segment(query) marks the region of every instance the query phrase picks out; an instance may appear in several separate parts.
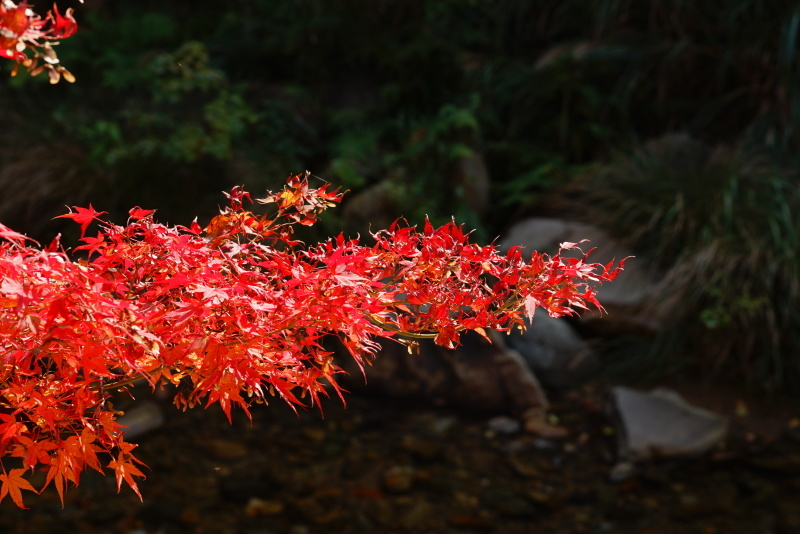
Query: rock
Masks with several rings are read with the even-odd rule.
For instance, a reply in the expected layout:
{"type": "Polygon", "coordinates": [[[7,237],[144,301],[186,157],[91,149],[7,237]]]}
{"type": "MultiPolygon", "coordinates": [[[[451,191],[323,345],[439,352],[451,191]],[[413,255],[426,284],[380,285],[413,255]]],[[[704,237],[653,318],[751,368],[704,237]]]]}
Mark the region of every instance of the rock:
{"type": "Polygon", "coordinates": [[[457,418],[450,416],[440,416],[430,423],[429,430],[432,436],[443,437],[457,424],[457,418]]]}
{"type": "Polygon", "coordinates": [[[451,175],[451,182],[457,200],[466,204],[478,215],[483,215],[488,208],[490,199],[489,193],[490,187],[490,179],[484,157],[479,153],[474,153],[470,155],[460,157],[455,161],[451,175]]]}
{"type": "Polygon", "coordinates": [[[273,515],[282,513],[284,511],[285,507],[284,503],[278,500],[267,500],[254,497],[249,499],[245,507],[245,514],[249,517],[255,517],[273,515]]]}
{"type": "Polygon", "coordinates": [[[520,430],[521,426],[518,420],[505,416],[497,416],[490,419],[487,423],[487,430],[497,434],[503,434],[507,435],[516,433],[520,430]]]}
{"type": "MultiPolygon", "coordinates": [[[[400,522],[403,527],[412,531],[418,531],[429,521],[432,514],[433,508],[429,502],[423,498],[417,497],[405,502],[398,502],[402,507],[401,511],[402,515],[400,522]]],[[[400,501],[401,497],[396,500],[400,501]]]]}
{"type": "Polygon", "coordinates": [[[545,313],[540,313],[527,325],[527,329],[523,333],[514,332],[506,338],[509,346],[517,350],[545,386],[559,390],[573,388],[598,372],[600,365],[599,359],[578,335],[565,319],[551,317],[545,313]]]}
{"type": "Polygon", "coordinates": [[[393,466],[385,470],[383,474],[383,483],[386,490],[392,493],[403,493],[409,491],[413,486],[415,475],[415,471],[412,466],[401,465],[393,466]]]}
{"type": "Polygon", "coordinates": [[[631,478],[636,473],[636,465],[632,462],[626,461],[622,461],[615,464],[609,472],[609,481],[617,483],[622,482],[631,478]]]}
{"type": "Polygon", "coordinates": [[[708,451],[726,437],[728,429],[727,420],[721,416],[689,404],[673,391],[665,389],[658,389],[648,394],[624,387],[615,387],[612,391],[614,415],[618,421],[618,457],[622,460],[644,460],[656,457],[676,457],[697,455],[708,451]]]}
{"type": "Polygon", "coordinates": [[[547,419],[545,410],[536,407],[528,409],[522,414],[523,426],[526,432],[531,433],[546,439],[565,439],[569,434],[568,430],[562,427],[551,424],[547,419]]]}
{"type": "Polygon", "coordinates": [[[511,454],[508,458],[509,465],[515,473],[524,478],[530,478],[537,479],[542,478],[543,470],[541,461],[536,462],[527,457],[515,454],[511,454]]]}
{"type": "Polygon", "coordinates": [[[536,419],[527,419],[524,426],[526,432],[540,436],[547,439],[565,439],[569,434],[568,430],[562,427],[553,425],[547,422],[536,419]]]}
{"type": "Polygon", "coordinates": [[[544,391],[539,382],[518,352],[503,345],[503,337],[491,331],[492,344],[477,334],[467,333],[461,337],[462,344],[454,350],[442,348],[427,340],[421,342],[419,354],[409,354],[405,347],[390,340],[381,341],[382,350],[371,367],[365,368],[366,384],[360,371],[348,356],[340,364],[350,375],[341,379],[345,388],[383,394],[393,398],[421,400],[437,405],[469,409],[482,413],[520,413],[534,407],[545,414],[548,404],[544,391]]]}
{"type": "Polygon", "coordinates": [[[544,484],[539,484],[538,487],[532,488],[526,491],[527,498],[535,504],[550,510],[555,510],[561,507],[571,495],[573,493],[568,489],[559,491],[552,486],[544,484]]]}
{"type": "MultiPolygon", "coordinates": [[[[632,258],[626,264],[623,272],[612,282],[597,287],[598,299],[608,313],[601,318],[600,313],[590,312],[584,315],[583,319],[587,326],[607,335],[630,333],[652,333],[660,328],[662,319],[647,308],[651,296],[656,293],[656,282],[653,275],[645,271],[641,263],[632,258]]],[[[633,255],[631,251],[600,229],[591,225],[550,218],[529,218],[521,221],[514,225],[500,242],[499,249],[504,252],[513,246],[523,246],[527,254],[536,251],[551,254],[557,253],[561,242],[579,242],[585,239],[589,241],[578,246],[582,249],[564,250],[563,257],[581,257],[585,251],[597,247],[589,259],[593,262],[605,264],[614,259],[618,261],[633,255]]]]}
{"type": "Polygon", "coordinates": [[[350,224],[357,228],[387,228],[401,213],[398,203],[398,199],[403,196],[399,186],[391,178],[372,185],[353,195],[344,203],[342,211],[343,218],[350,224]]]}
{"type": "Polygon", "coordinates": [[[290,513],[301,517],[305,520],[318,525],[329,525],[341,521],[344,516],[344,510],[339,499],[326,498],[322,497],[318,499],[314,495],[295,499],[292,503],[293,509],[290,513]]]}
{"type": "Polygon", "coordinates": [[[213,458],[220,460],[233,460],[247,457],[250,453],[247,447],[242,442],[219,438],[212,438],[201,444],[202,448],[213,458]]]}
{"type": "Polygon", "coordinates": [[[444,453],[444,448],[442,444],[431,440],[423,439],[413,435],[405,435],[398,444],[398,448],[411,454],[415,459],[429,462],[441,459],[444,453]]]}
{"type": "MultiPolygon", "coordinates": [[[[557,253],[561,242],[579,242],[588,239],[577,248],[563,250],[563,257],[578,258],[582,257],[584,252],[596,248],[590,257],[591,261],[605,264],[614,259],[618,261],[629,256],[633,256],[632,252],[602,230],[591,225],[549,218],[530,218],[515,224],[501,241],[499,247],[503,252],[514,246],[523,246],[528,254],[534,250],[551,254],[557,253]]],[[[627,264],[624,272],[612,283],[601,286],[598,290],[601,301],[610,305],[621,306],[641,303],[651,291],[651,282],[639,268],[634,260],[627,264]]]]}
{"type": "Polygon", "coordinates": [[[164,416],[159,406],[154,402],[148,401],[144,401],[136,404],[130,409],[126,411],[124,415],[119,418],[117,422],[124,427],[123,431],[127,440],[129,440],[161,427],[164,423],[164,416]]]}
{"type": "Polygon", "coordinates": [[[514,519],[529,519],[537,516],[538,512],[535,506],[525,495],[518,494],[510,488],[504,487],[489,487],[482,494],[481,499],[485,505],[501,516],[514,519]]]}

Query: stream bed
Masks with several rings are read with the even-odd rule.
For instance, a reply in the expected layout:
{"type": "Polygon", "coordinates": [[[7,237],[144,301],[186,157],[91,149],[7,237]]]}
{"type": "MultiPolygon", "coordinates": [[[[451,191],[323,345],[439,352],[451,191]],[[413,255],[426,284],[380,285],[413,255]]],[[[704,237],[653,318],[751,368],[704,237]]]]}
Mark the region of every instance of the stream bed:
{"type": "Polygon", "coordinates": [[[0,506],[0,532],[24,534],[63,532],[129,534],[210,533],[253,534],[366,533],[491,533],[788,534],[800,532],[800,438],[795,419],[780,424],[783,430],[772,435],[734,430],[722,445],[700,458],[660,460],[638,465],[620,481],[612,482],[609,475],[615,464],[616,435],[606,415],[603,389],[589,386],[553,404],[552,421],[569,429],[569,438],[553,442],[516,431],[512,420],[477,414],[383,399],[349,395],[346,408],[335,398],[324,403],[324,419],[316,408],[295,412],[280,403],[254,408],[252,424],[240,411],[231,425],[217,408],[180,412],[163,401],[164,425],[136,439],[140,459],[147,463],[147,480],[140,482],[143,502],[126,487],[118,495],[114,477],[86,472],[79,487],[68,490],[64,507],[51,487],[41,495],[25,495],[27,510],[19,510],[7,498],[0,506]]]}

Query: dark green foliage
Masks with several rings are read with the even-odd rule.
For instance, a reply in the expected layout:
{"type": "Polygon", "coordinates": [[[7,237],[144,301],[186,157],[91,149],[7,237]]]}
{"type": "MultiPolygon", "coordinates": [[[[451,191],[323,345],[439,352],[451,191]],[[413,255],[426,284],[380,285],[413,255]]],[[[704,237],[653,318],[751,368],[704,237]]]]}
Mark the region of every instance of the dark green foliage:
{"type": "Polygon", "coordinates": [[[800,361],[795,357],[800,346],[800,232],[800,220],[792,215],[800,212],[800,190],[797,186],[797,174],[778,169],[766,159],[743,150],[710,149],[684,135],[671,135],[649,143],[631,155],[621,155],[608,164],[593,168],[587,180],[586,202],[591,206],[586,216],[618,232],[641,256],[667,273],[658,296],[651,306],[659,308],[668,325],[655,348],[663,364],[675,366],[675,355],[682,355],[683,364],[699,364],[700,369],[742,378],[749,384],[770,389],[800,385],[800,361]]]}

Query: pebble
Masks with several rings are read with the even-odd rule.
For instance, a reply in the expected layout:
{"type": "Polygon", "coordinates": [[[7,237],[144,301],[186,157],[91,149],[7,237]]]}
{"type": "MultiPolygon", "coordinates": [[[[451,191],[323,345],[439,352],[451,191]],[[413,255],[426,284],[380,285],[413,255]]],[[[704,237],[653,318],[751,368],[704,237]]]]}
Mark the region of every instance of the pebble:
{"type": "Polygon", "coordinates": [[[435,441],[418,438],[412,435],[405,435],[397,446],[402,450],[408,452],[418,460],[431,461],[439,459],[443,456],[443,445],[435,441]]]}
{"type": "Polygon", "coordinates": [[[222,438],[213,438],[204,441],[201,446],[209,455],[218,460],[229,460],[245,458],[250,454],[249,449],[240,441],[235,441],[222,438]]]}
{"type": "Polygon", "coordinates": [[[286,507],[281,501],[275,500],[266,500],[254,497],[248,501],[245,507],[245,514],[249,517],[255,517],[273,515],[282,513],[286,507]]]}
{"type": "Polygon", "coordinates": [[[386,490],[393,493],[401,493],[409,491],[413,486],[415,475],[415,471],[413,467],[405,465],[396,465],[385,470],[383,474],[383,483],[386,490]]]}
{"type": "Polygon", "coordinates": [[[540,467],[540,462],[533,462],[526,458],[516,455],[509,455],[508,460],[510,465],[515,473],[525,478],[537,478],[542,476],[542,471],[540,467]]]}
{"type": "Polygon", "coordinates": [[[538,515],[538,511],[534,505],[526,496],[520,495],[508,488],[490,488],[485,491],[482,499],[490,508],[503,517],[519,519],[525,519],[534,517],[538,515]]]}
{"type": "Polygon", "coordinates": [[[524,420],[524,428],[526,432],[533,434],[546,439],[564,439],[569,436],[569,431],[563,427],[553,425],[548,422],[537,417],[529,417],[524,420]]]}
{"type": "Polygon", "coordinates": [[[409,528],[417,529],[421,527],[427,522],[433,511],[432,505],[423,499],[417,499],[407,504],[406,509],[402,517],[402,523],[404,527],[409,528]]]}
{"type": "Polygon", "coordinates": [[[505,416],[497,416],[490,419],[487,423],[487,429],[497,434],[506,435],[514,434],[520,431],[521,425],[518,420],[505,416]]]}
{"type": "Polygon", "coordinates": [[[615,464],[611,469],[609,473],[609,479],[611,482],[618,483],[625,481],[632,477],[636,471],[635,465],[631,462],[626,461],[622,461],[615,464]]]}
{"type": "Polygon", "coordinates": [[[604,420],[569,417],[584,413],[570,406],[558,410],[574,434],[568,443],[521,431],[507,435],[489,427],[490,418],[428,410],[401,410],[392,405],[348,399],[348,410],[342,415],[327,407],[324,423],[312,413],[296,414],[277,405],[254,413],[256,432],[242,436],[247,420],[237,429],[212,413],[177,414],[162,431],[149,434],[141,443],[142,459],[153,468],[142,486],[144,505],[128,490],[117,496],[114,477],[99,478],[89,471],[79,487],[67,493],[63,510],[52,487],[41,496],[26,494],[26,504],[34,510],[18,511],[7,498],[0,506],[0,533],[57,532],[65,525],[73,532],[157,532],[168,524],[188,530],[210,528],[216,532],[250,532],[257,534],[332,532],[464,532],[565,532],[588,534],[646,531],[651,534],[697,531],[709,534],[800,533],[800,506],[794,496],[800,487],[795,473],[800,449],[789,435],[761,443],[753,453],[736,440],[729,445],[736,455],[724,465],[699,459],[664,462],[618,464],[602,455],[612,440],[602,435],[604,420]],[[343,432],[344,422],[355,420],[363,413],[371,420],[384,419],[383,425],[343,432]],[[495,444],[484,438],[486,430],[496,433],[495,444]],[[120,506],[113,514],[100,512],[116,503],[120,506]],[[563,453],[566,443],[577,445],[571,454],[563,453]]]}
{"type": "Polygon", "coordinates": [[[431,428],[432,433],[439,436],[443,436],[457,423],[457,419],[454,417],[447,416],[445,417],[439,417],[432,423],[431,428]]]}

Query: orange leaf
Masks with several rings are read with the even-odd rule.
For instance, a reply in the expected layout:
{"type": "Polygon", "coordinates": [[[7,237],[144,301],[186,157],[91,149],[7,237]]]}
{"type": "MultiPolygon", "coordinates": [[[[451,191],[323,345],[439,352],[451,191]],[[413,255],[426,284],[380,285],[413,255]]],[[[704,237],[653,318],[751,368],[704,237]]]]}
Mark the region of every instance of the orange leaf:
{"type": "Polygon", "coordinates": [[[117,460],[112,460],[108,465],[109,468],[114,468],[119,492],[121,489],[121,485],[124,480],[128,485],[137,495],[142,501],[142,496],[133,477],[134,476],[145,478],[145,475],[129,461],[126,461],[121,452],[117,460]]]}
{"type": "Polygon", "coordinates": [[[29,490],[38,493],[33,487],[30,482],[22,477],[26,470],[22,468],[12,469],[7,475],[6,473],[0,474],[0,481],[2,481],[2,487],[0,487],[0,501],[10,494],[15,504],[19,507],[25,509],[22,498],[21,490],[29,490]]]}

